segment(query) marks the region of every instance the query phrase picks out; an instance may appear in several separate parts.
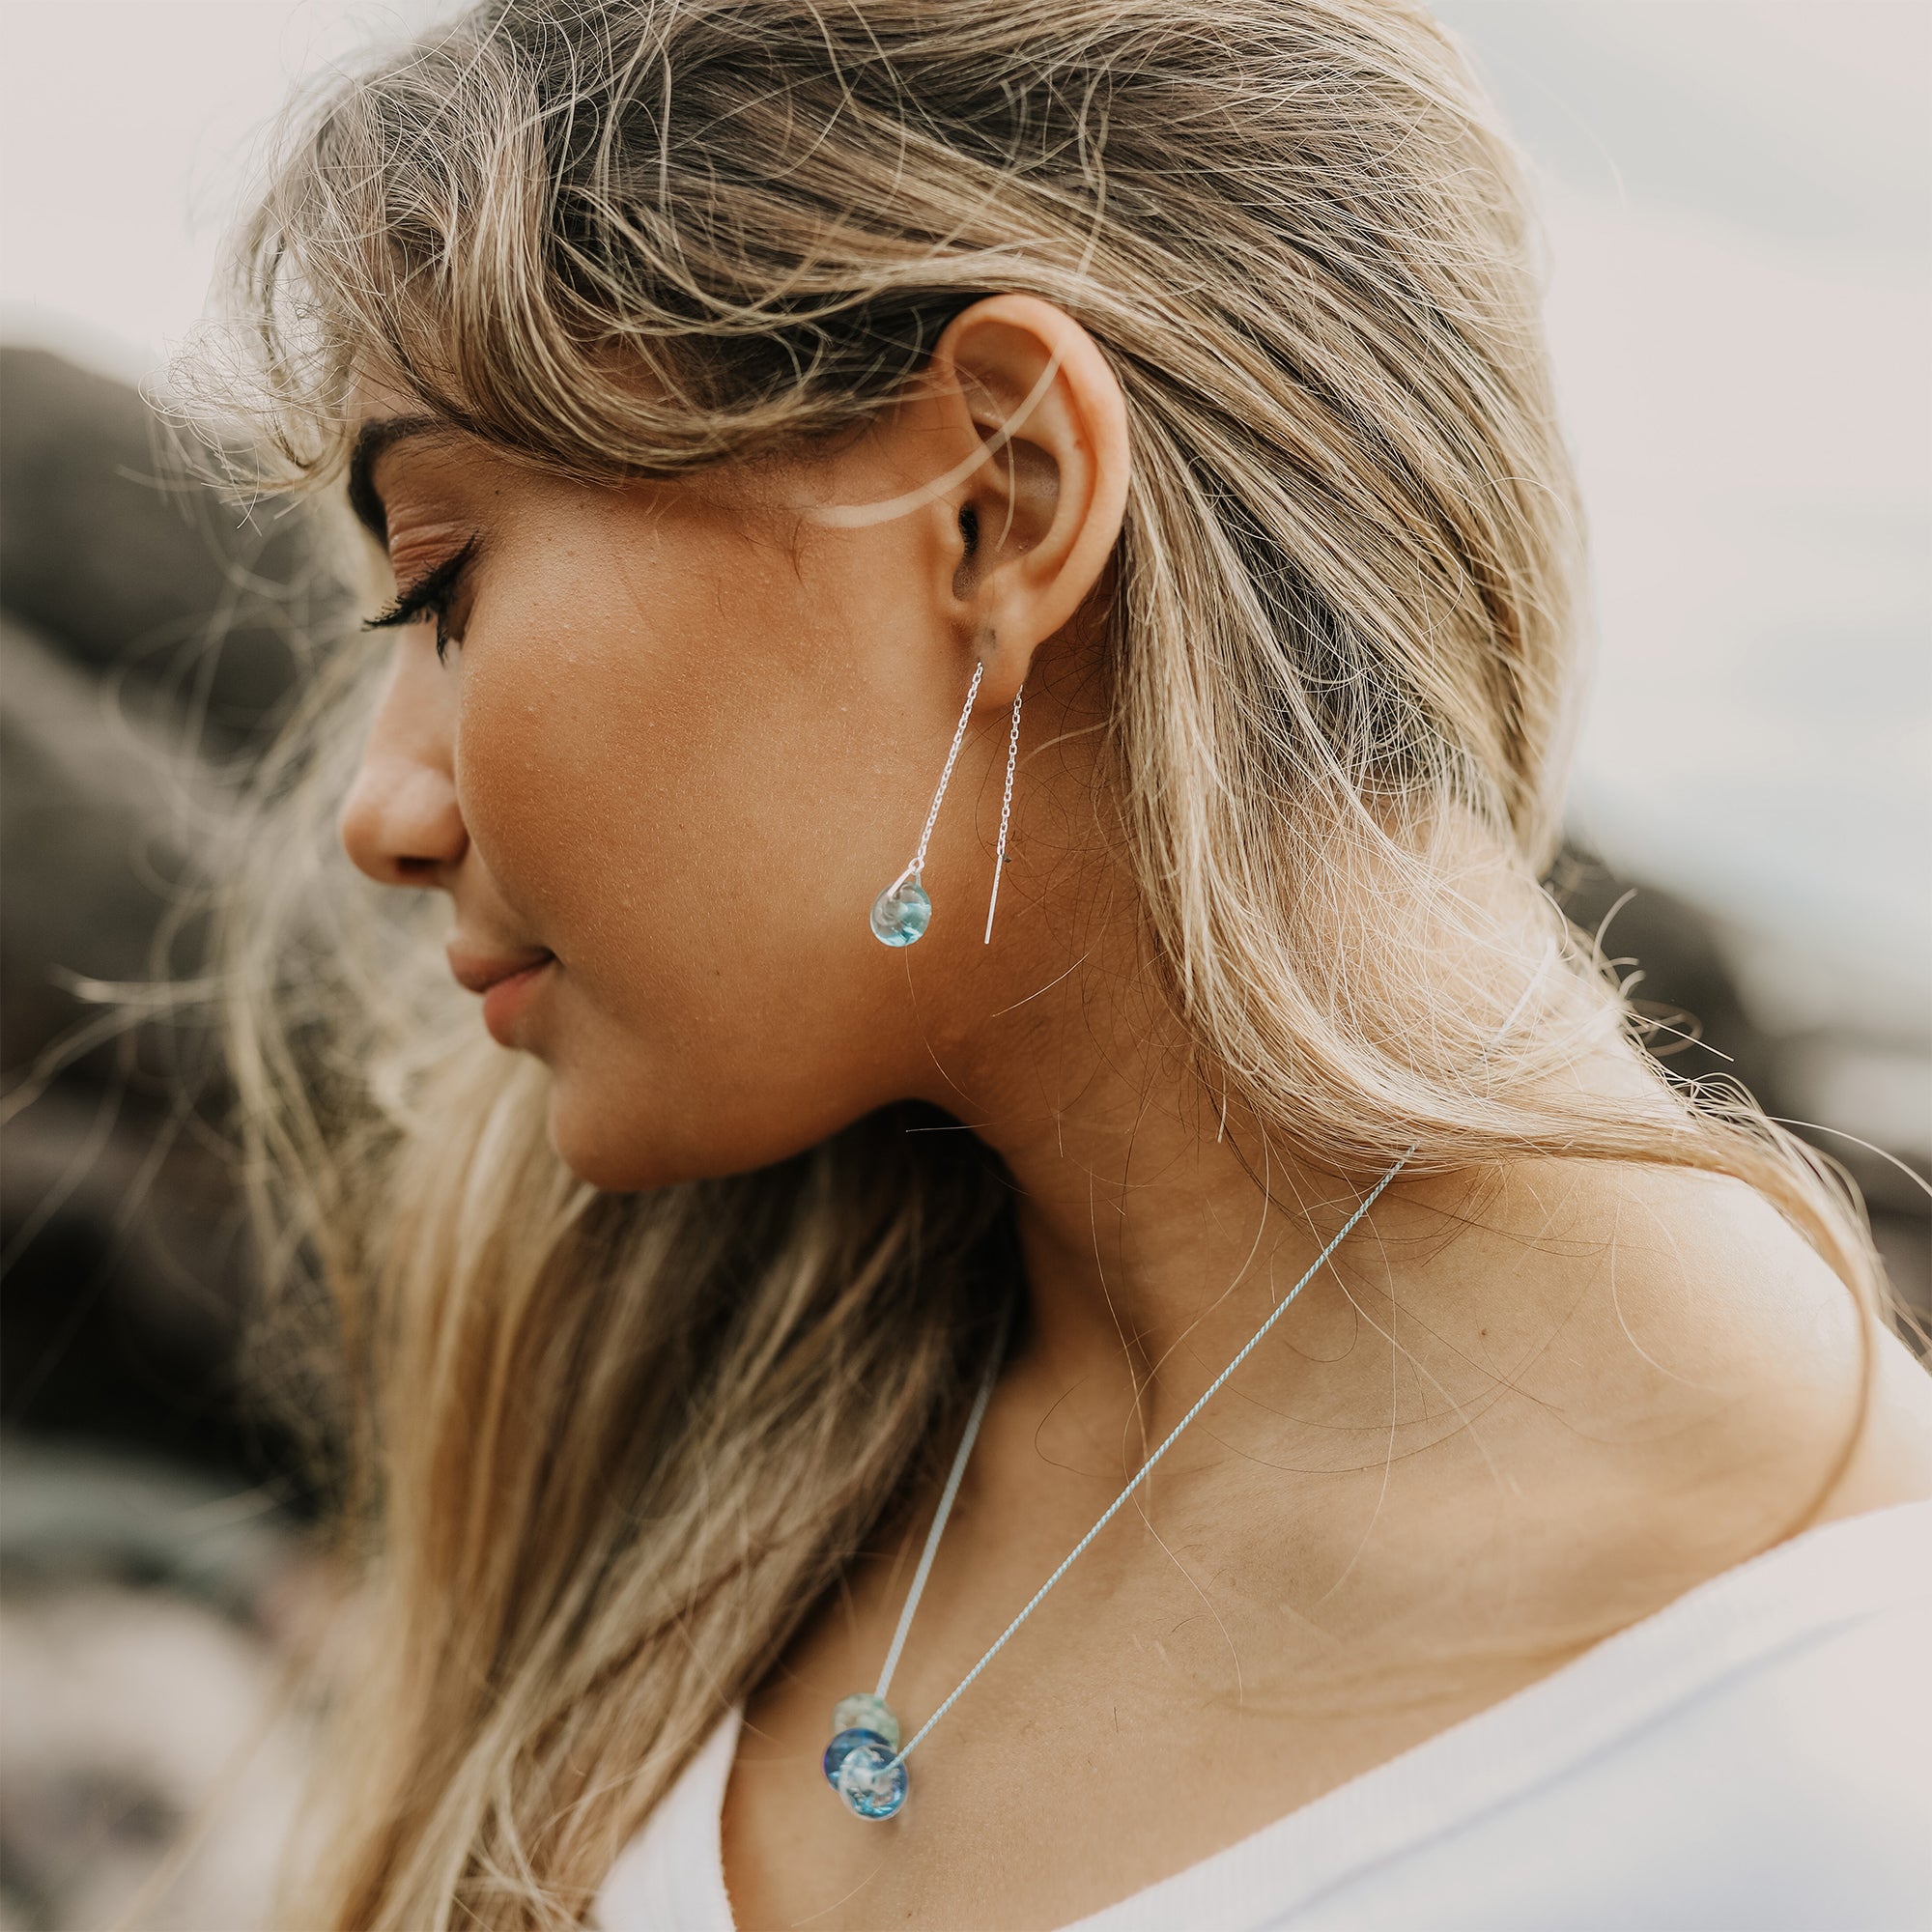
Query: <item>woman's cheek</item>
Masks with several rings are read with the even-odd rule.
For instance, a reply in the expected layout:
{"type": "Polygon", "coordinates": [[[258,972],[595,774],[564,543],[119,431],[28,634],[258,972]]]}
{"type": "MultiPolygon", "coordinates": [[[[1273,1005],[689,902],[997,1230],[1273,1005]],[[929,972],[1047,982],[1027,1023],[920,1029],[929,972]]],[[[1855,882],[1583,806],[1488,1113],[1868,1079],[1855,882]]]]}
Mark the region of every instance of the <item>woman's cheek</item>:
{"type": "Polygon", "coordinates": [[[459,797],[473,844],[504,902],[526,923],[528,939],[556,952],[585,997],[612,1015],[644,1009],[659,1024],[718,980],[732,962],[727,908],[744,903],[754,784],[720,765],[744,750],[713,728],[720,710],[679,679],[657,676],[663,660],[616,621],[602,633],[582,617],[575,627],[503,648],[501,638],[489,638],[464,661],[457,774],[459,797]]]}
{"type": "Polygon", "coordinates": [[[491,638],[464,647],[456,760],[458,799],[472,841],[508,906],[531,923],[530,939],[569,958],[570,937],[596,909],[587,899],[586,867],[605,870],[621,802],[611,781],[611,742],[621,730],[598,706],[586,703],[582,684],[551,649],[532,647],[508,651],[491,638]]]}

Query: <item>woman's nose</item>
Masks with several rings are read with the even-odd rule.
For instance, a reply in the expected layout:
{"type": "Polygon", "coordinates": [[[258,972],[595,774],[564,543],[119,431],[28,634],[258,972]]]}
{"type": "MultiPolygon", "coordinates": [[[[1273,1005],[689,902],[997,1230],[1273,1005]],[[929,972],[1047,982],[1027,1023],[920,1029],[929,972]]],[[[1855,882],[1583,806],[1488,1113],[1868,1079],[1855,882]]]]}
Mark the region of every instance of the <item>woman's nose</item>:
{"type": "Polygon", "coordinates": [[[432,674],[410,663],[410,645],[400,640],[387,684],[364,747],[361,764],[340,813],[338,828],[343,847],[359,869],[382,884],[415,887],[439,885],[463,857],[468,840],[454,783],[454,678],[431,661],[432,674]]]}

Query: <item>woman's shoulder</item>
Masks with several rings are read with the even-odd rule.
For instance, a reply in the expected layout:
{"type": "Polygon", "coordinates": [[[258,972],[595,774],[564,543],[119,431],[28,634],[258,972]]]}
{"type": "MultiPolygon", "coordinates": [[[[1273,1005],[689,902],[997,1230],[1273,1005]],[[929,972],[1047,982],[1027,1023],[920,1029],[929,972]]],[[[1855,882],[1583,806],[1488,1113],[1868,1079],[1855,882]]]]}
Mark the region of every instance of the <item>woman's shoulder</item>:
{"type": "MultiPolygon", "coordinates": [[[[1645,1615],[1808,1526],[1932,1495],[1932,1380],[1900,1341],[1864,1313],[1859,1297],[1763,1196],[1732,1179],[1634,1164],[1557,1159],[1523,1163],[1437,1193],[1432,1210],[1455,1221],[1414,1308],[1412,1330],[1428,1333],[1445,1362],[1479,1362],[1459,1386],[1439,1374],[1469,1419],[1460,1479],[1469,1503],[1483,1487],[1508,1491],[1492,1513],[1505,1524],[1511,1602],[1556,1643],[1567,1630],[1577,1647],[1645,1615]]],[[[1442,1560],[1470,1549],[1478,1512],[1445,1506],[1442,1560]]]]}
{"type": "Polygon", "coordinates": [[[1616,1314],[1640,1348],[1646,1332],[1657,1345],[1655,1364],[1638,1363],[1629,1386],[1662,1412],[1698,1425],[1710,1464],[1706,1479],[1743,1503],[1775,1510],[1812,1477],[1807,1520],[1820,1522],[1932,1495],[1932,1378],[1893,1331],[1888,1311],[1870,1309],[1767,1198],[1735,1179],[1675,1170],[1634,1169],[1611,1177],[1607,1206],[1621,1229],[1616,1314]],[[1670,1373],[1684,1385],[1662,1392],[1670,1373]]]}
{"type": "Polygon", "coordinates": [[[1767,1197],[1733,1177],[1638,1163],[1557,1160],[1522,1164],[1492,1181],[1463,1236],[1444,1250],[1468,1289],[1483,1283],[1492,1306],[1499,1275],[1516,1277],[1525,1317],[1520,1367],[1554,1433],[1662,1453],[1632,1456],[1633,1464],[1668,1465],[1675,1489],[1715,1487],[1745,1500],[1754,1485],[1769,1507],[1795,1496],[1812,1476],[1813,1521],[1932,1494],[1932,1379],[1882,1319],[1870,1319],[1858,1294],[1767,1197]]]}

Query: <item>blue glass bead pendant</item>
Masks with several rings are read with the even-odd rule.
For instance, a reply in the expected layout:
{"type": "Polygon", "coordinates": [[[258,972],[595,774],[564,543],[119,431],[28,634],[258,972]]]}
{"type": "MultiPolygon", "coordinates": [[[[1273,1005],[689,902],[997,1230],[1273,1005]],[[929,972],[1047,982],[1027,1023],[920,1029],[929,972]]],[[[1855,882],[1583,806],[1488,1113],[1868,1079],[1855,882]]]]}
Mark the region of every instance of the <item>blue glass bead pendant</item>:
{"type": "MultiPolygon", "coordinates": [[[[874,1692],[856,1692],[839,1700],[832,1714],[833,1735],[821,1760],[825,1776],[849,1812],[873,1822],[893,1818],[904,1805],[908,1788],[898,1719],[885,1698],[982,1421],[1005,1349],[1007,1329],[1004,1317],[993,1353],[962,1433],[874,1692]]],[[[916,876],[917,862],[907,872],[916,876]]]]}
{"type": "Polygon", "coordinates": [[[909,1784],[904,1764],[894,1764],[901,1732],[897,1719],[884,1700],[871,1693],[859,1693],[841,1700],[834,1711],[834,1735],[823,1756],[823,1769],[828,1781],[853,1815],[874,1821],[891,1818],[903,1806],[909,1784]]]}

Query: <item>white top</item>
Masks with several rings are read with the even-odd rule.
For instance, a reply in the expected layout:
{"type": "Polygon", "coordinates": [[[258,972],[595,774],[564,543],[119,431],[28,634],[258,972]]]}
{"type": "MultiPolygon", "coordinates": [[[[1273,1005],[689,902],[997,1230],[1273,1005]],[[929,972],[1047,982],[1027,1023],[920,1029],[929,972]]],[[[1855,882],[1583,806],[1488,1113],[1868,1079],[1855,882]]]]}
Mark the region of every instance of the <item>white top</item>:
{"type": "MultiPolygon", "coordinates": [[[[1929,1932],[1932,1912],[1932,1499],[1828,1522],[1708,1581],[1543,1679],[1166,1880],[1074,1922],[1080,1932],[1929,1932]]],[[[593,1921],[606,1932],[734,1932],[722,1868],[720,1812],[743,1714],[728,1711],[610,1874],[593,1921]]]]}

